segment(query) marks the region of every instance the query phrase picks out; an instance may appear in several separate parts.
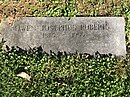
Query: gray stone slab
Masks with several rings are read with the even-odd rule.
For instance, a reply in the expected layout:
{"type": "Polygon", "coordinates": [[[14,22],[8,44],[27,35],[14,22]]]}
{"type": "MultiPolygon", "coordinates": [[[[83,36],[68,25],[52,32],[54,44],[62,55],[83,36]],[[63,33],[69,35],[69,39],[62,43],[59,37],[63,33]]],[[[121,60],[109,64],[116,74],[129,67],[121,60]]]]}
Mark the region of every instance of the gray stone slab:
{"type": "Polygon", "coordinates": [[[29,49],[27,48],[32,47],[30,48],[42,46],[43,50],[49,53],[50,51],[51,50],[56,53],[59,51],[64,51],[72,53],[75,53],[76,51],[80,53],[86,53],[93,54],[97,51],[101,53],[102,54],[106,54],[110,53],[119,56],[123,56],[126,54],[125,35],[125,22],[123,17],[74,17],[70,19],[69,17],[24,17],[17,20],[11,25],[6,21],[4,21],[0,27],[1,37],[2,39],[3,37],[5,41],[6,39],[6,43],[9,47],[14,46],[18,46],[24,49],[29,49]]]}

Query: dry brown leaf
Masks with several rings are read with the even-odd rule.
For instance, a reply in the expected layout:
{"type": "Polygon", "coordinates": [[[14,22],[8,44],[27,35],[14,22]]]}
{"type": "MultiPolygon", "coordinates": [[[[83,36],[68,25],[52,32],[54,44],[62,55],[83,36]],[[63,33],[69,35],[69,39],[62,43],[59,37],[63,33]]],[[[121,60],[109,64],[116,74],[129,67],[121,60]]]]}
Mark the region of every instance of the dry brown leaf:
{"type": "Polygon", "coordinates": [[[30,78],[31,80],[31,75],[30,77],[27,73],[23,72],[19,72],[21,73],[17,74],[18,77],[24,78],[29,81],[31,81],[30,78]]]}
{"type": "Polygon", "coordinates": [[[7,18],[9,24],[13,24],[13,23],[15,20],[15,18],[10,16],[7,18]]]}
{"type": "Polygon", "coordinates": [[[127,35],[129,42],[130,40],[130,30],[127,35]]]}

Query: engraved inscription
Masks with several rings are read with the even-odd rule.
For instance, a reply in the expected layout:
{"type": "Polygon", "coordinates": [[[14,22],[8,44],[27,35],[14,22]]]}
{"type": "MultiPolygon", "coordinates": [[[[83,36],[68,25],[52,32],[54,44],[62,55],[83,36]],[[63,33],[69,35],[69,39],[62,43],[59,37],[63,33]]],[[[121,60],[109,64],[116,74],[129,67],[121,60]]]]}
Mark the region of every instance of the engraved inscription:
{"type": "Polygon", "coordinates": [[[41,31],[76,31],[76,25],[42,25],[42,27],[41,31]]]}
{"type": "Polygon", "coordinates": [[[86,37],[86,33],[80,32],[76,32],[78,33],[72,33],[71,36],[74,37],[86,37]]]}
{"type": "Polygon", "coordinates": [[[110,29],[109,25],[107,21],[104,21],[106,22],[102,24],[98,23],[95,22],[95,23],[88,25],[81,25],[81,30],[109,30],[110,29]]]}
{"type": "Polygon", "coordinates": [[[13,30],[17,31],[18,32],[29,32],[27,31],[33,32],[33,31],[37,32],[41,32],[42,38],[44,39],[48,39],[57,37],[58,38],[57,32],[58,34],[60,31],[60,33],[63,37],[76,38],[81,38],[86,39],[86,38],[92,41],[101,41],[101,38],[104,39],[103,37],[105,36],[101,36],[100,33],[95,33],[95,36],[93,33],[93,36],[90,35],[94,32],[90,32],[93,31],[103,30],[105,31],[110,29],[110,26],[108,22],[106,21],[103,22],[97,21],[94,22],[88,23],[84,24],[86,23],[74,24],[76,25],[72,24],[54,24],[48,23],[50,24],[46,23],[48,24],[42,24],[39,26],[31,24],[26,24],[22,25],[24,24],[15,25],[13,26],[13,30]],[[89,38],[86,37],[90,36],[89,37],[89,38]]]}
{"type": "Polygon", "coordinates": [[[44,25],[46,24],[40,26],[39,28],[39,26],[29,25],[25,24],[27,25],[20,24],[22,25],[17,25],[13,26],[13,30],[16,31],[21,31],[19,32],[26,31],[78,31],[80,28],[81,32],[83,29],[83,31],[92,30],[109,30],[110,28],[110,26],[108,22],[106,21],[102,22],[104,23],[95,22],[90,24],[89,23],[87,24],[83,24],[77,25],[79,24],[73,25],[69,25],[71,24],[66,25],[68,24],[64,25],[56,25],[54,24],[55,25],[51,24],[46,25],[48,24],[44,25]]]}
{"type": "Polygon", "coordinates": [[[56,37],[56,34],[54,33],[43,33],[43,38],[47,38],[56,37]]]}
{"type": "Polygon", "coordinates": [[[27,31],[33,31],[37,30],[35,26],[33,25],[15,25],[14,27],[13,25],[13,30],[16,31],[20,32],[27,31]]]}

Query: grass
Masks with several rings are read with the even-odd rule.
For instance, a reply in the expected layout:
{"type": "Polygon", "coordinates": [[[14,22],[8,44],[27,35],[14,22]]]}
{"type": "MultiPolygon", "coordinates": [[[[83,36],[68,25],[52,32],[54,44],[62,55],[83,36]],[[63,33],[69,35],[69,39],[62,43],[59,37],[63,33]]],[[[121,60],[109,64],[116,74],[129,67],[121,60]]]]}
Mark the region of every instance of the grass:
{"type": "Polygon", "coordinates": [[[3,51],[0,52],[0,86],[1,86],[0,91],[0,96],[3,97],[36,97],[91,97],[114,97],[112,96],[119,97],[129,97],[130,95],[130,83],[129,85],[130,74],[129,76],[130,71],[128,68],[130,65],[126,60],[120,60],[114,56],[110,55],[101,55],[98,53],[94,53],[96,54],[92,56],[87,54],[78,54],[66,55],[66,53],[60,53],[57,55],[52,52],[49,56],[47,53],[39,51],[38,49],[34,49],[33,51],[23,51],[17,50],[12,50],[7,52],[3,51]],[[15,76],[20,72],[25,72],[31,76],[31,81],[15,76]]]}

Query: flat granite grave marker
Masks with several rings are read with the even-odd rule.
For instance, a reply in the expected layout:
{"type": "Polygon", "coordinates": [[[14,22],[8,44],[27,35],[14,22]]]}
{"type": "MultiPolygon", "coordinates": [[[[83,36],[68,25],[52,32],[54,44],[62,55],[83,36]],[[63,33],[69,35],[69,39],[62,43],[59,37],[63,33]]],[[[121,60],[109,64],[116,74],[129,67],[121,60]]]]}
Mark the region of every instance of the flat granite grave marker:
{"type": "Polygon", "coordinates": [[[106,54],[110,53],[119,56],[125,56],[126,52],[125,37],[125,22],[123,17],[74,17],[70,19],[69,17],[23,17],[17,20],[11,25],[6,21],[3,22],[0,27],[1,37],[0,35],[1,40],[3,37],[9,47],[14,46],[18,46],[23,49],[29,49],[27,48],[32,47],[30,48],[42,46],[43,50],[49,53],[50,51],[51,50],[56,53],[59,51],[63,52],[65,51],[68,53],[73,53],[77,52],[82,53],[86,53],[93,54],[97,51],[102,54],[106,54]]]}

